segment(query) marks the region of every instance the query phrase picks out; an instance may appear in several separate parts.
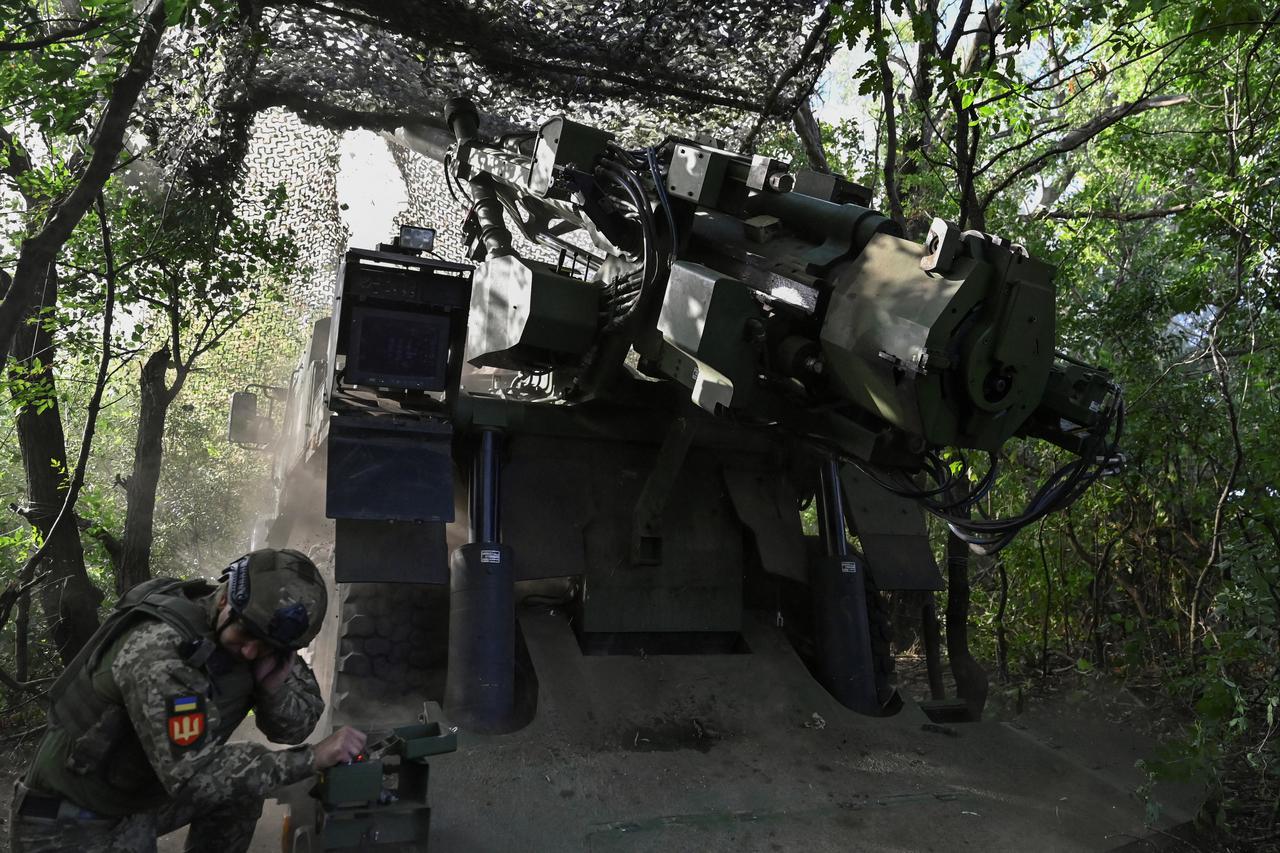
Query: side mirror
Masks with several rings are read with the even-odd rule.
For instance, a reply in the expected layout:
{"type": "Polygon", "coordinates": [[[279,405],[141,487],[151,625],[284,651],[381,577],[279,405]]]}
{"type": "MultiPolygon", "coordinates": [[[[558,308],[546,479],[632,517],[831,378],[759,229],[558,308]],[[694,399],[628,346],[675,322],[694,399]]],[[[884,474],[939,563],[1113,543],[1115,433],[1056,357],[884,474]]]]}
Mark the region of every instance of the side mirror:
{"type": "Polygon", "coordinates": [[[272,437],[272,422],[269,417],[258,415],[257,394],[247,391],[231,393],[230,412],[228,427],[228,441],[243,446],[262,447],[269,443],[272,437]]]}

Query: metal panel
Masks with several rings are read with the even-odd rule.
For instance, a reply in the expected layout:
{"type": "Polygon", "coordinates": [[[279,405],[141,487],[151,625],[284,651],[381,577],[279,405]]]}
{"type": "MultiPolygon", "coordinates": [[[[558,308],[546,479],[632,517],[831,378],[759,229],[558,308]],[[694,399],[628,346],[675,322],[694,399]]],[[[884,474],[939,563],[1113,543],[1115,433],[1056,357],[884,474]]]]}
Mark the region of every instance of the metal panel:
{"type": "Polygon", "coordinates": [[[939,590],[943,589],[942,578],[933,556],[923,513],[913,501],[892,494],[868,478],[851,465],[844,465],[841,470],[841,480],[846,492],[846,501],[872,575],[881,591],[900,590],[939,590]]]}
{"type": "Polygon", "coordinates": [[[584,530],[596,513],[592,491],[593,473],[588,449],[576,440],[511,434],[503,463],[501,490],[502,541],[516,552],[515,568],[517,580],[580,575],[586,572],[584,530]]]}
{"type": "Polygon", "coordinates": [[[596,329],[599,288],[567,275],[562,275],[546,264],[513,256],[491,258],[476,269],[473,280],[472,305],[466,336],[465,359],[475,366],[526,369],[532,364],[552,365],[562,360],[574,360],[586,352],[593,342],[596,329]]]}
{"type": "Polygon", "coordinates": [[[445,584],[449,582],[448,551],[444,523],[380,521],[338,518],[335,527],[335,579],[341,583],[424,583],[445,584]]]}
{"type": "Polygon", "coordinates": [[[451,427],[446,423],[362,416],[333,416],[330,421],[326,494],[326,515],[331,518],[447,522],[454,518],[451,427]]]}
{"type": "Polygon", "coordinates": [[[793,192],[837,204],[851,203],[863,207],[870,207],[872,203],[872,194],[870,189],[864,186],[850,181],[838,175],[816,172],[809,169],[799,169],[794,176],[793,192]]]}
{"type": "Polygon", "coordinates": [[[600,509],[586,531],[586,560],[581,627],[584,632],[735,632],[741,629],[743,569],[742,532],[713,452],[693,447],[677,479],[662,517],[663,544],[661,564],[636,566],[630,563],[629,544],[634,508],[658,456],[656,447],[599,444],[594,450],[595,474],[593,494],[600,509]]]}
{"type": "Polygon", "coordinates": [[[582,171],[589,171],[612,138],[612,134],[560,117],[554,117],[542,125],[536,138],[527,181],[530,191],[539,196],[545,197],[554,182],[556,169],[572,166],[582,171]]]}
{"type": "MultiPolygon", "coordinates": [[[[697,361],[692,373],[676,369],[671,374],[694,391],[694,402],[714,414],[718,405],[744,406],[749,397],[755,377],[759,355],[758,342],[753,342],[752,323],[762,320],[762,312],[753,291],[742,283],[701,264],[679,261],[672,266],[657,325],[665,341],[681,353],[697,361]],[[707,376],[716,376],[718,388],[708,399],[707,376]]],[[[763,326],[756,327],[763,335],[763,326]]]]}
{"type": "Polygon", "coordinates": [[[743,524],[752,530],[763,568],[768,572],[803,583],[807,581],[806,555],[797,497],[788,479],[777,472],[725,467],[724,476],[734,508],[743,524]]]}
{"type": "Polygon", "coordinates": [[[700,206],[715,206],[724,182],[725,174],[731,158],[726,154],[695,145],[677,144],[672,157],[667,178],[669,192],[674,196],[700,206]]]}
{"type": "Polygon", "coordinates": [[[661,514],[661,564],[632,566],[630,548],[636,505],[657,458],[659,433],[654,444],[528,435],[512,435],[504,463],[502,493],[502,539],[514,549],[517,579],[582,575],[586,595],[581,625],[586,632],[739,631],[742,607],[742,528],[737,519],[713,451],[692,447],[661,514]]]}

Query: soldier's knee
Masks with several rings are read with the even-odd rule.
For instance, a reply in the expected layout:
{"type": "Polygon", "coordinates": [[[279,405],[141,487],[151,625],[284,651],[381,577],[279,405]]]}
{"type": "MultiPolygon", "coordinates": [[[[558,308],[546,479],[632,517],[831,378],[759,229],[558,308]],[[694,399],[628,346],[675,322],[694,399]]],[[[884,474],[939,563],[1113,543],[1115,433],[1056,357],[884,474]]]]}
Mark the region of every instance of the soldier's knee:
{"type": "Polygon", "coordinates": [[[241,827],[246,825],[252,827],[260,818],[264,805],[264,798],[253,797],[233,800],[203,813],[190,822],[193,829],[197,827],[216,833],[233,826],[241,827]]]}
{"type": "Polygon", "coordinates": [[[185,853],[239,853],[248,849],[263,807],[263,799],[256,798],[236,801],[202,815],[191,822],[188,832],[185,853]]]}

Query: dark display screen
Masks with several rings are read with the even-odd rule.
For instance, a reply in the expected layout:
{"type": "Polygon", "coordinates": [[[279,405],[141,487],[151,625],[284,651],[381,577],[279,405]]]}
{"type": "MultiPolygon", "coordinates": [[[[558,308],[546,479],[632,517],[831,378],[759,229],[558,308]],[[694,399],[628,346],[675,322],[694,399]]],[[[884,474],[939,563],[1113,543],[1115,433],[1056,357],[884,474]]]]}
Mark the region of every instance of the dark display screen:
{"type": "Polygon", "coordinates": [[[446,383],[449,330],[448,317],[380,309],[357,307],[353,312],[351,324],[351,338],[344,379],[351,384],[430,391],[444,391],[446,383]]]}
{"type": "Polygon", "coordinates": [[[401,226],[399,233],[399,245],[404,248],[428,252],[432,250],[436,233],[435,229],[407,226],[401,226]]]}

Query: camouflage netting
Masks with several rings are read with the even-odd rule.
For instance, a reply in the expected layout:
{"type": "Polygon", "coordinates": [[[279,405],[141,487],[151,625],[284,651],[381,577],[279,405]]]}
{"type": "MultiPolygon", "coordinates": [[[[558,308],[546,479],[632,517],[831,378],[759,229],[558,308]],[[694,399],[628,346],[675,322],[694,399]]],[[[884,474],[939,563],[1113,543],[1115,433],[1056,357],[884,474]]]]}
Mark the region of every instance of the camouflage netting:
{"type": "Polygon", "coordinates": [[[472,3],[395,0],[391,2],[281,3],[266,9],[260,25],[269,48],[260,56],[250,83],[255,106],[285,105],[312,120],[335,126],[393,127],[413,119],[439,124],[446,99],[465,93],[501,122],[523,124],[551,113],[585,114],[645,125],[655,119],[699,115],[699,124],[713,107],[721,120],[748,122],[759,116],[789,117],[808,94],[829,56],[829,15],[816,0],[742,0],[708,3],[695,0],[550,0],[481,0],[472,3]]]}
{"type": "MultiPolygon", "coordinates": [[[[204,105],[171,97],[169,114],[153,114],[161,157],[212,188],[242,178],[242,199],[258,199],[282,183],[289,199],[278,224],[297,235],[302,263],[285,287],[287,304],[262,332],[229,344],[245,370],[277,360],[281,349],[300,350],[310,320],[329,311],[336,266],[349,238],[340,216],[336,181],[342,131],[356,127],[388,132],[409,124],[443,125],[443,105],[452,95],[468,94],[481,106],[487,133],[532,126],[559,112],[615,131],[626,141],[652,141],[668,133],[710,132],[748,147],[764,121],[786,120],[809,94],[830,53],[830,14],[819,0],[740,0],[708,4],[691,0],[580,0],[441,2],[278,2],[260,7],[261,15],[215,37],[222,61],[201,64],[188,36],[159,61],[161,79],[180,80],[203,74],[204,105]]],[[[409,201],[394,222],[438,227],[437,252],[447,259],[463,260],[458,228],[465,210],[448,195],[440,164],[394,145],[390,146],[409,201]]],[[[522,250],[545,258],[545,252],[517,241],[522,250]]]]}
{"type": "Polygon", "coordinates": [[[348,239],[348,233],[339,216],[337,195],[338,153],[340,134],[321,128],[306,126],[294,116],[282,111],[261,114],[256,120],[245,160],[248,196],[262,195],[275,185],[283,185],[288,199],[280,224],[291,229],[299,241],[301,265],[289,287],[290,301],[306,311],[327,310],[332,300],[334,270],[348,239]]]}
{"type": "MultiPolygon", "coordinates": [[[[259,198],[278,185],[284,186],[288,199],[278,225],[296,234],[302,262],[286,288],[291,315],[305,320],[328,313],[332,306],[337,264],[348,247],[349,231],[341,219],[338,188],[339,156],[343,133],[309,125],[287,110],[273,109],[256,116],[245,158],[246,197],[259,198]]],[[[388,146],[398,174],[391,177],[404,185],[407,202],[392,215],[390,225],[430,226],[438,229],[435,252],[448,260],[464,261],[461,225],[467,205],[449,195],[442,164],[390,142],[388,146]]],[[[514,242],[522,254],[552,261],[547,249],[527,242],[517,234],[514,242]]],[[[394,234],[389,230],[381,239],[389,240],[394,234]]]]}

